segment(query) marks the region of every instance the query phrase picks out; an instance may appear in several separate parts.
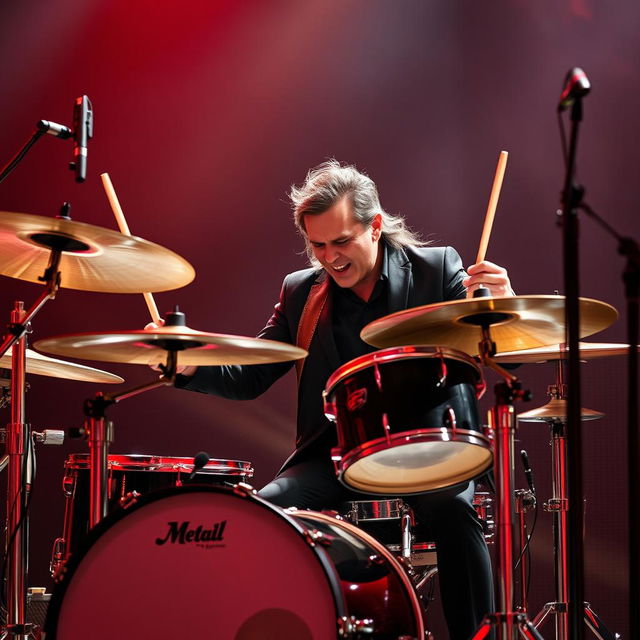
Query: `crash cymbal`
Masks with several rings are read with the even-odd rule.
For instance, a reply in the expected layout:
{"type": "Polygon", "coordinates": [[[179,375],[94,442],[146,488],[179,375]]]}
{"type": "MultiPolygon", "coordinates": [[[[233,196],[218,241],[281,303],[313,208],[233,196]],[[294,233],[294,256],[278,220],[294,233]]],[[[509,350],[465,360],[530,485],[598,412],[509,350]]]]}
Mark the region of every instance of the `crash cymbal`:
{"type": "MultiPolygon", "coordinates": [[[[561,360],[567,357],[568,353],[568,346],[560,344],[519,351],[504,352],[496,354],[495,360],[500,363],[540,363],[561,360]]],[[[589,360],[611,356],[619,356],[628,354],[628,345],[615,343],[594,343],[580,342],[579,347],[581,360],[589,360]]]]}
{"type": "MultiPolygon", "coordinates": [[[[564,316],[565,296],[543,295],[526,296],[495,297],[455,300],[404,310],[379,319],[366,326],[361,333],[361,337],[365,342],[380,348],[408,345],[445,346],[474,355],[479,353],[478,344],[482,337],[481,324],[488,323],[491,327],[491,336],[499,351],[508,351],[526,349],[559,343],[565,338],[564,316]]],[[[581,318],[580,337],[590,335],[607,327],[614,322],[618,314],[613,307],[603,302],[586,298],[580,298],[580,312],[581,318]]]]}
{"type": "Polygon", "coordinates": [[[116,231],[62,218],[54,218],[22,213],[0,212],[0,274],[19,279],[37,283],[48,265],[51,247],[63,251],[60,263],[61,287],[98,292],[135,293],[164,291],[181,287],[192,281],[195,275],[193,267],[184,259],[170,250],[135,236],[126,236],[116,231]]]}
{"type": "MultiPolygon", "coordinates": [[[[566,399],[560,398],[552,398],[546,405],[520,414],[517,417],[519,421],[530,422],[547,422],[553,420],[566,421],[567,413],[567,406],[566,399]]],[[[584,408],[581,408],[581,420],[584,421],[599,419],[606,414],[584,408]]]]}
{"type": "Polygon", "coordinates": [[[150,330],[137,330],[91,334],[87,333],[59,336],[37,341],[34,346],[40,350],[50,353],[93,360],[136,364],[155,365],[166,362],[167,351],[178,351],[178,365],[262,364],[296,360],[307,356],[307,351],[289,344],[255,338],[197,331],[184,326],[165,326],[150,330]]]}
{"type": "MultiPolygon", "coordinates": [[[[54,359],[46,356],[30,349],[26,349],[26,373],[79,381],[112,384],[124,382],[124,379],[117,375],[81,364],[54,359]]],[[[11,350],[0,358],[0,368],[11,369],[12,363],[11,350]]]]}

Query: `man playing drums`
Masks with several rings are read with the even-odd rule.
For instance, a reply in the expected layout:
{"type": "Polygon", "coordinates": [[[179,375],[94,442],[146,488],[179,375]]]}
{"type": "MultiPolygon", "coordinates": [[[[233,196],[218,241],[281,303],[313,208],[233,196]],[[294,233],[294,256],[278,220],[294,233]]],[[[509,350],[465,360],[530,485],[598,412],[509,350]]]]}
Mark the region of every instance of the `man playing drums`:
{"type": "MultiPolygon", "coordinates": [[[[291,189],[295,223],[304,239],[312,267],[286,275],[275,311],[258,337],[297,344],[303,310],[311,296],[321,296],[320,310],[309,333],[308,355],[299,376],[296,447],[275,478],[258,493],[278,506],[312,509],[337,509],[341,502],[367,498],[348,489],[337,480],[331,460],[331,450],[336,444],[335,428],[324,415],[322,393],[331,374],[344,363],[375,350],[359,338],[362,327],[376,319],[404,309],[464,297],[480,286],[486,286],[493,296],[513,295],[506,270],[487,261],[472,265],[465,274],[459,254],[451,247],[439,248],[426,246],[405,224],[403,219],[382,210],[374,181],[351,166],[342,166],[333,159],[310,171],[303,185],[291,189]]],[[[444,611],[452,640],[468,640],[486,613],[494,610],[491,566],[483,531],[473,506],[474,481],[441,490],[407,497],[418,521],[429,522],[429,532],[437,546],[440,587],[444,611]]],[[[250,399],[259,395],[291,368],[292,362],[261,365],[188,367],[178,376],[176,387],[237,399],[250,399]]]]}

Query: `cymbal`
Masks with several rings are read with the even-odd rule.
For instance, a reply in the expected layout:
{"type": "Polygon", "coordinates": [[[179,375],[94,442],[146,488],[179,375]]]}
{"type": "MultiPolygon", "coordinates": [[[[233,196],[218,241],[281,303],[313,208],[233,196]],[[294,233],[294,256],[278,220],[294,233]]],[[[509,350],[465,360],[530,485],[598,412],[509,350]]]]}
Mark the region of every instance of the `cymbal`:
{"type": "MultiPolygon", "coordinates": [[[[481,323],[485,322],[491,325],[491,336],[499,351],[509,351],[525,349],[560,343],[565,337],[564,316],[565,296],[543,295],[491,297],[448,301],[404,310],[376,320],[362,330],[361,337],[364,341],[379,348],[408,345],[446,346],[476,356],[479,351],[478,344],[482,337],[481,323]]],[[[581,317],[580,338],[595,333],[611,325],[618,315],[614,307],[603,302],[586,298],[580,298],[580,313],[581,317]]]]}
{"type": "MultiPolygon", "coordinates": [[[[494,359],[499,363],[542,363],[553,361],[561,360],[567,357],[569,348],[565,345],[559,344],[543,347],[516,351],[497,353],[494,359]]],[[[579,342],[580,360],[589,360],[611,356],[617,356],[626,355],[628,352],[629,345],[616,343],[593,343],[579,342]]]]}
{"type": "MultiPolygon", "coordinates": [[[[117,375],[81,364],[51,358],[30,349],[26,349],[26,363],[25,367],[26,373],[79,381],[112,384],[121,383],[125,380],[117,375]]],[[[0,358],[0,368],[11,369],[12,363],[11,349],[0,358]]]]}
{"type": "Polygon", "coordinates": [[[170,250],[136,236],[126,236],[116,231],[65,219],[18,213],[0,212],[0,274],[19,279],[37,283],[48,265],[51,246],[63,251],[60,263],[61,287],[88,291],[120,293],[136,293],[166,291],[184,286],[193,280],[195,272],[192,266],[180,256],[170,250]]]}
{"type": "MultiPolygon", "coordinates": [[[[552,398],[546,405],[520,414],[516,417],[519,421],[530,422],[542,422],[554,420],[566,421],[567,413],[567,404],[566,399],[560,398],[552,398]]],[[[584,421],[599,419],[606,414],[584,408],[581,408],[581,420],[584,421]]]]}
{"type": "Polygon", "coordinates": [[[256,338],[203,332],[183,326],[164,326],[151,330],[135,330],[115,332],[71,334],[39,340],[33,345],[40,350],[58,355],[77,357],[93,360],[134,364],[157,365],[165,362],[168,351],[178,351],[178,365],[210,365],[259,364],[281,362],[300,359],[307,355],[306,351],[290,344],[256,338]]]}

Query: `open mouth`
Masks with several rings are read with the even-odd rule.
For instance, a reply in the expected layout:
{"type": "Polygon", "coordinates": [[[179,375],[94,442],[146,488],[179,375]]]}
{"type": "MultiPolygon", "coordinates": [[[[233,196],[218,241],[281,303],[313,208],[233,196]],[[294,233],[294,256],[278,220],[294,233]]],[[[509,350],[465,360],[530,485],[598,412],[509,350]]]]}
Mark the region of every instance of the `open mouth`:
{"type": "Polygon", "coordinates": [[[332,271],[336,272],[337,273],[343,273],[349,268],[350,264],[351,263],[344,263],[346,264],[338,265],[332,265],[331,267],[332,271]]]}

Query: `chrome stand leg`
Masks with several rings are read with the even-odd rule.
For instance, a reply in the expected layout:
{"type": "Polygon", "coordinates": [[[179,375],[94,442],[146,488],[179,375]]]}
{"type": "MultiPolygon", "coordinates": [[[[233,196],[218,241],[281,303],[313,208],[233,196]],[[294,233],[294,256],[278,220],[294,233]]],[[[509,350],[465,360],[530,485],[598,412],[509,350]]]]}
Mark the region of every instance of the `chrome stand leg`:
{"type": "MultiPolygon", "coordinates": [[[[556,640],[569,640],[568,585],[568,542],[567,538],[569,505],[567,479],[567,449],[565,423],[558,419],[548,420],[550,428],[552,453],[552,497],[545,505],[545,510],[553,514],[553,520],[556,600],[547,604],[534,620],[534,625],[539,629],[550,613],[554,616],[556,640]]],[[[600,640],[616,640],[622,636],[609,631],[591,608],[589,604],[585,603],[584,619],[588,629],[600,640]]],[[[558,362],[557,385],[549,386],[549,392],[552,397],[561,398],[564,394],[562,363],[558,362]]]]}
{"type": "Polygon", "coordinates": [[[487,616],[471,640],[482,640],[488,637],[494,627],[496,640],[512,640],[517,637],[538,640],[543,639],[524,613],[514,611],[514,516],[515,512],[514,493],[514,463],[515,418],[513,401],[527,396],[516,379],[509,375],[508,381],[496,385],[496,404],[490,412],[490,421],[494,436],[494,472],[496,484],[497,508],[497,538],[498,548],[496,570],[498,588],[497,599],[500,610],[487,616]]]}

